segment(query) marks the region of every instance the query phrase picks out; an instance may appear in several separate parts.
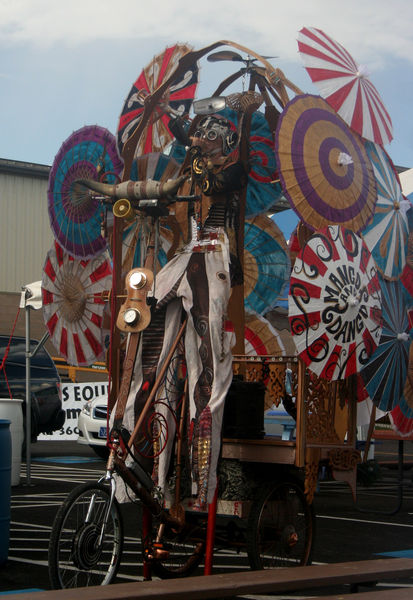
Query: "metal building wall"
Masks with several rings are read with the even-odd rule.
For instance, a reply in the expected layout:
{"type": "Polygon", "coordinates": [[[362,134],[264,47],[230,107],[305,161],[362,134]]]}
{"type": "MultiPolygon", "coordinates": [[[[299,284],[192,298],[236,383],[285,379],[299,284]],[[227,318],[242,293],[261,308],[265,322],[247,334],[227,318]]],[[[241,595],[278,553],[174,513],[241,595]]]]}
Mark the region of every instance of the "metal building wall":
{"type": "Polygon", "coordinates": [[[45,257],[53,242],[53,236],[51,232],[47,208],[48,167],[41,165],[33,165],[0,159],[0,292],[20,292],[21,286],[41,279],[45,257]]]}

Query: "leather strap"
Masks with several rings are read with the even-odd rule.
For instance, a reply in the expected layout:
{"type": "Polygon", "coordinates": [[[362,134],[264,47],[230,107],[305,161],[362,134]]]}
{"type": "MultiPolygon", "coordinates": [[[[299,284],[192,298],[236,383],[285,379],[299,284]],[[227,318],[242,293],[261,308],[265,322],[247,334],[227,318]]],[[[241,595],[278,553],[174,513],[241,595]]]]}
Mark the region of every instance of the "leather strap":
{"type": "Polygon", "coordinates": [[[123,365],[122,379],[116,404],[116,410],[114,420],[113,429],[119,431],[122,425],[123,417],[129,393],[138,347],[140,336],[140,332],[130,334],[127,350],[123,365]]]}

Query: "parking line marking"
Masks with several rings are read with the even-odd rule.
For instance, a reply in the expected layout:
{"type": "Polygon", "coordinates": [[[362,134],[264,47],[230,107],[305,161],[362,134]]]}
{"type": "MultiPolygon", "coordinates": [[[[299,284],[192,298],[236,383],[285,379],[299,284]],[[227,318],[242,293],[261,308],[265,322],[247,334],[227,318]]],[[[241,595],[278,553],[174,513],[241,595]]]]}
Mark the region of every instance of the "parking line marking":
{"type": "Polygon", "coordinates": [[[52,456],[48,457],[38,457],[34,459],[36,463],[54,463],[69,464],[78,463],[99,462],[103,462],[101,459],[92,457],[72,456],[52,456]]]}
{"type": "Polygon", "coordinates": [[[372,524],[385,525],[397,527],[409,528],[413,528],[413,525],[398,523],[388,522],[384,521],[366,520],[354,518],[323,515],[316,515],[316,518],[335,520],[344,521],[349,521],[361,523],[366,524],[372,524]]]}

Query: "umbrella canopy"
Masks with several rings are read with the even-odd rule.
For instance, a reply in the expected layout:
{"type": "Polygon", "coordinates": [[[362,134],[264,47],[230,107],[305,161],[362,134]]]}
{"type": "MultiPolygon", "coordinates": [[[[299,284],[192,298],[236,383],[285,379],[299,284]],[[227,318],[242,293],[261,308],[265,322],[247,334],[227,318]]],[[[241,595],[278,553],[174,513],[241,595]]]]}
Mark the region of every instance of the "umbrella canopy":
{"type": "MultiPolygon", "coordinates": [[[[250,169],[248,175],[248,181],[245,204],[245,217],[250,218],[266,211],[275,205],[283,196],[278,174],[274,148],[273,134],[263,113],[254,110],[251,117],[248,145],[249,153],[248,157],[250,169]]],[[[238,112],[227,107],[219,113],[234,124],[234,128],[238,129],[239,125],[238,112]]]]}
{"type": "MultiPolygon", "coordinates": [[[[141,247],[142,245],[145,250],[148,244],[151,231],[151,227],[146,218],[138,214],[132,223],[126,225],[122,233],[122,263],[125,270],[143,266],[144,262],[144,253],[141,247]]],[[[180,169],[180,163],[171,156],[158,152],[154,152],[137,157],[133,162],[131,169],[131,179],[135,181],[149,179],[163,181],[177,177],[180,169]]],[[[156,272],[167,263],[167,252],[171,248],[173,240],[173,234],[171,229],[167,225],[165,218],[161,218],[159,222],[160,226],[159,251],[158,249],[156,272]]]]}
{"type": "MultiPolygon", "coordinates": [[[[267,319],[255,313],[247,313],[245,316],[245,354],[249,356],[258,356],[262,355],[279,356],[287,355],[283,341],[279,333],[271,324],[267,319]]],[[[233,324],[227,320],[225,327],[226,331],[234,331],[233,324]]]]}
{"type": "MultiPolygon", "coordinates": [[[[412,410],[413,408],[413,344],[410,344],[407,371],[407,375],[403,391],[403,399],[412,410]]],[[[411,326],[411,322],[409,322],[409,326],[411,326]]]]}
{"type": "Polygon", "coordinates": [[[301,219],[313,230],[318,230],[330,225],[340,225],[357,232],[364,228],[373,216],[376,199],[376,184],[371,163],[361,139],[350,131],[344,122],[321,97],[309,95],[299,95],[290,101],[279,118],[275,138],[275,149],[282,188],[292,207],[301,219]]]}
{"type": "Polygon", "coordinates": [[[392,122],[375,87],[369,79],[366,69],[358,65],[346,50],[322,31],[314,28],[303,28],[298,35],[298,43],[299,51],[305,67],[312,80],[317,86],[321,94],[350,127],[364,138],[382,145],[389,143],[392,139],[392,122]]]}
{"type": "MultiPolygon", "coordinates": [[[[143,266],[150,237],[152,231],[145,218],[137,217],[134,222],[126,226],[122,233],[122,264],[125,271],[130,269],[143,266]]],[[[153,271],[158,272],[167,263],[168,259],[167,255],[173,243],[173,231],[169,228],[164,218],[159,223],[159,239],[157,256],[157,260],[153,271]]]]}
{"type": "Polygon", "coordinates": [[[146,179],[150,179],[158,181],[165,181],[171,178],[177,178],[181,165],[179,162],[169,155],[159,152],[151,152],[153,153],[144,154],[136,158],[133,162],[131,170],[130,179],[136,181],[141,181],[146,179]]]}
{"type": "Polygon", "coordinates": [[[311,371],[322,378],[330,380],[342,379],[359,371],[378,344],[381,332],[380,321],[380,294],[378,278],[374,261],[362,239],[353,232],[337,226],[330,226],[322,231],[314,234],[304,245],[296,259],[290,281],[289,304],[289,320],[297,351],[311,371]]]}
{"type": "Polygon", "coordinates": [[[377,347],[361,370],[361,374],[368,394],[378,408],[384,411],[389,411],[398,405],[402,397],[407,375],[410,341],[409,334],[410,326],[408,316],[408,311],[413,301],[399,281],[388,281],[379,277],[382,300],[382,333],[377,347]]]}
{"type": "Polygon", "coordinates": [[[393,280],[399,278],[403,270],[406,260],[406,256],[408,232],[408,222],[407,211],[410,207],[410,203],[403,197],[397,173],[390,158],[382,148],[372,142],[365,142],[366,149],[373,166],[377,189],[377,202],[372,220],[363,231],[363,237],[376,262],[379,269],[384,278],[393,280]]]}
{"type": "Polygon", "coordinates": [[[398,405],[390,411],[389,416],[392,425],[394,429],[399,435],[403,437],[412,435],[413,429],[413,409],[409,406],[404,397],[402,397],[398,405]]]}
{"type": "Polygon", "coordinates": [[[369,397],[364,385],[364,382],[359,372],[357,375],[357,415],[356,422],[357,426],[368,425],[370,424],[373,408],[376,408],[375,419],[376,421],[380,418],[387,414],[387,413],[377,408],[369,397]]]}
{"type": "Polygon", "coordinates": [[[408,170],[401,172],[399,176],[403,194],[413,203],[413,169],[408,169],[408,170]]]}
{"type": "Polygon", "coordinates": [[[263,215],[259,215],[245,222],[244,231],[244,303],[247,311],[263,314],[275,306],[278,297],[284,289],[288,281],[290,273],[290,264],[287,245],[282,233],[272,219],[263,215]]]}
{"type": "MultiPolygon", "coordinates": [[[[401,275],[400,280],[412,298],[413,296],[413,231],[410,231],[408,238],[407,248],[406,263],[404,267],[401,275]]],[[[409,212],[413,212],[411,208],[409,212]]]]}
{"type": "Polygon", "coordinates": [[[94,125],[81,128],[70,135],[62,145],[54,160],[49,176],[48,191],[48,210],[52,231],[61,246],[70,254],[78,258],[91,258],[107,250],[107,242],[101,234],[103,208],[101,202],[89,193],[85,187],[76,184],[77,179],[91,179],[108,183],[117,183],[123,167],[122,162],[118,155],[114,136],[104,128],[94,125]]]}
{"type": "Polygon", "coordinates": [[[75,259],[65,253],[56,241],[48,253],[43,270],[42,285],[43,317],[51,339],[59,354],[65,358],[69,364],[80,366],[87,366],[101,358],[105,350],[104,340],[105,332],[103,320],[103,314],[105,306],[104,296],[111,288],[112,282],[111,278],[112,274],[110,264],[105,255],[87,261],[75,259]]]}
{"type": "MultiPolygon", "coordinates": [[[[118,149],[121,156],[125,144],[132,135],[140,123],[143,114],[145,99],[150,95],[165,81],[171,76],[177,67],[181,57],[191,50],[189,46],[176,44],[154,57],[152,61],[144,68],[132,86],[123,106],[118,125],[117,138],[118,149]]],[[[177,78],[166,91],[153,111],[142,135],[138,141],[135,151],[135,156],[163,150],[173,138],[168,126],[170,116],[183,115],[188,113],[195,94],[198,78],[198,68],[196,62],[177,78]]]]}

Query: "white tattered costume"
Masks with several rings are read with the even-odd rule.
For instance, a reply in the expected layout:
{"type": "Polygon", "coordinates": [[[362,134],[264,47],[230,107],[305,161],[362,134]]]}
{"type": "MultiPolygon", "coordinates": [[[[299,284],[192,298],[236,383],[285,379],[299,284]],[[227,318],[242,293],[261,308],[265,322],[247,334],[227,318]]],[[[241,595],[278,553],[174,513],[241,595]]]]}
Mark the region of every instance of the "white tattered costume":
{"type": "MultiPolygon", "coordinates": [[[[236,159],[227,143],[230,124],[223,119],[213,116],[204,119],[194,144],[189,150],[190,166],[189,176],[182,185],[182,193],[200,196],[192,211],[183,206],[176,205],[176,213],[181,221],[182,243],[172,259],[164,266],[156,277],[155,294],[157,301],[149,327],[142,332],[122,425],[131,432],[172,343],[176,339],[181,323],[182,307],[187,317],[185,336],[185,357],[188,381],[189,408],[188,445],[192,478],[192,493],[197,495],[196,506],[202,509],[212,500],[216,486],[216,469],[220,449],[222,420],[225,398],[232,380],[232,356],[233,334],[226,330],[227,309],[232,283],[239,283],[242,276],[237,256],[236,231],[238,224],[238,191],[246,185],[246,173],[243,165],[236,159]],[[216,149],[205,157],[205,146],[216,149]],[[215,143],[208,142],[214,137],[215,143]]],[[[167,477],[174,437],[176,423],[169,406],[174,408],[178,392],[167,382],[158,391],[154,410],[163,416],[168,425],[166,445],[154,461],[152,477],[157,485],[168,495],[167,477]]]]}

